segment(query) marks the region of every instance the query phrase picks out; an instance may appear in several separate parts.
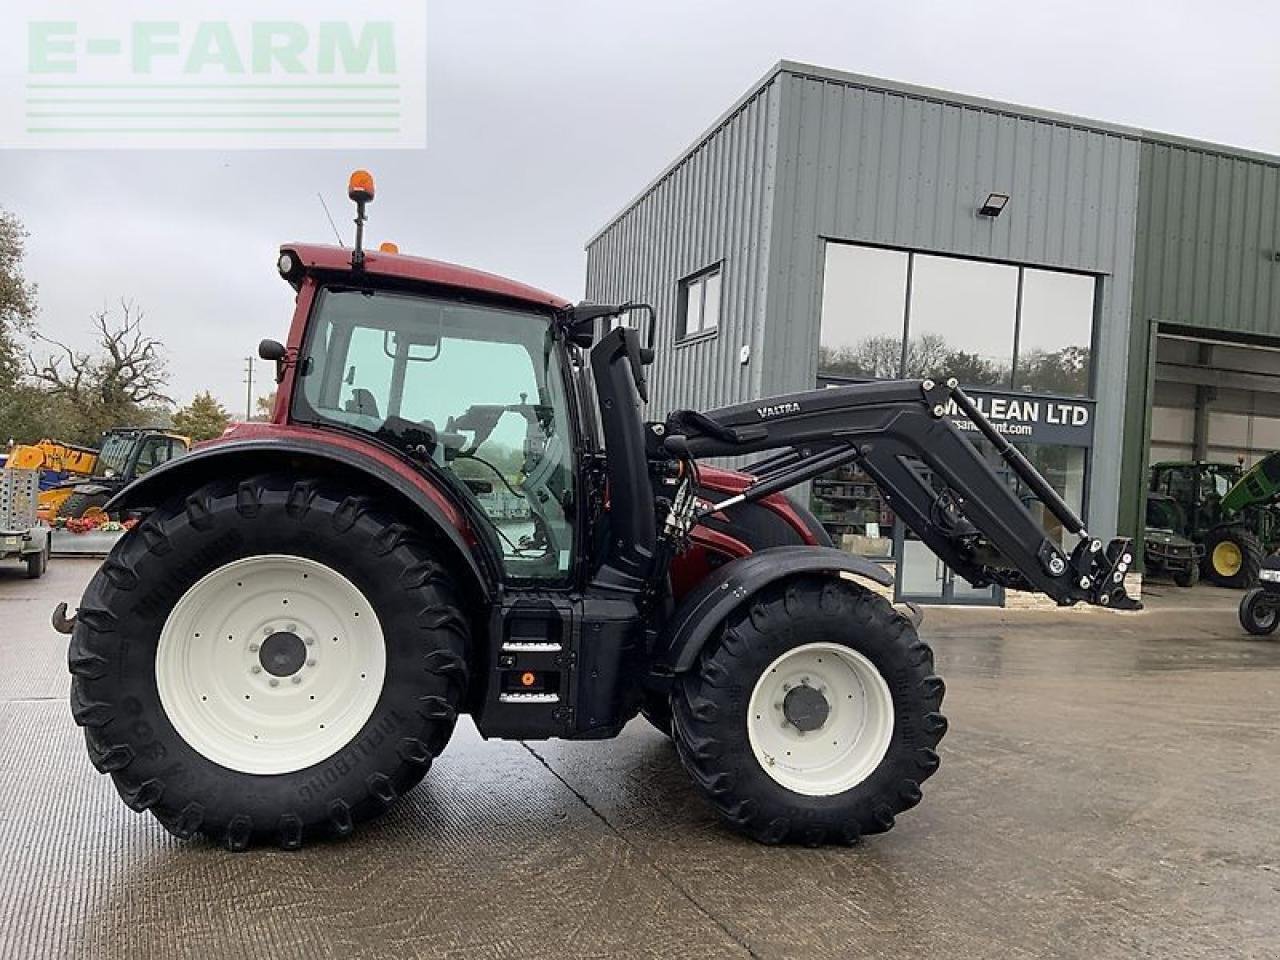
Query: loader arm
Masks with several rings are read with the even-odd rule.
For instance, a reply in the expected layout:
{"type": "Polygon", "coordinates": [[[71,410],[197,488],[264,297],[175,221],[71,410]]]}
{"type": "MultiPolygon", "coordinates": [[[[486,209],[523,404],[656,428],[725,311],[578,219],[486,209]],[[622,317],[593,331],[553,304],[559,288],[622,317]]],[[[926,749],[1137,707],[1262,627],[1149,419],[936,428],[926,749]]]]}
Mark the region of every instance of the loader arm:
{"type": "Polygon", "coordinates": [[[1127,609],[1141,606],[1124,591],[1124,576],[1133,560],[1130,540],[1119,537],[1107,545],[1089,536],[1081,520],[1026,459],[989,422],[953,380],[943,383],[928,380],[875,382],[803,392],[705,412],[677,411],[660,428],[665,452],[684,461],[780,451],[746,469],[756,479],[744,492],[711,506],[712,511],[766,496],[848,463],[857,463],[873,480],[899,517],[946,563],[977,588],[995,583],[1014,589],[1044,592],[1062,606],[1084,602],[1127,609]],[[958,412],[973,423],[1022,481],[1079,543],[1067,554],[1055,543],[949,417],[958,412]]]}

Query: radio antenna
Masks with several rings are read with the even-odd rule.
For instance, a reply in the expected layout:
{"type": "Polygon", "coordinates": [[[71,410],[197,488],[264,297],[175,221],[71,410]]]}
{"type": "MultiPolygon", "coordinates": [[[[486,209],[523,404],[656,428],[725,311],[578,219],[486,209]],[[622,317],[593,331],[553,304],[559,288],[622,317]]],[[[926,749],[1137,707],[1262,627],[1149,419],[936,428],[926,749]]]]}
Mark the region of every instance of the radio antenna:
{"type": "Polygon", "coordinates": [[[340,248],[345,249],[345,245],[339,231],[322,194],[323,193],[317,192],[317,197],[332,228],[340,248]]]}

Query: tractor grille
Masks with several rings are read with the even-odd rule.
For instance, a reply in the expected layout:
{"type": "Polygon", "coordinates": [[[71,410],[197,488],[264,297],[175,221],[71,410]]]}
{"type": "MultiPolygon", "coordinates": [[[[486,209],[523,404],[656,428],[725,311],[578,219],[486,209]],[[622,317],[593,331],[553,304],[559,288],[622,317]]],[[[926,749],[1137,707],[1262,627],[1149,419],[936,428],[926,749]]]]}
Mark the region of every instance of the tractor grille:
{"type": "Polygon", "coordinates": [[[1196,559],[1203,555],[1203,548],[1196,545],[1177,545],[1148,541],[1147,549],[1153,556],[1162,558],[1187,560],[1196,559]]]}
{"type": "Polygon", "coordinates": [[[39,474],[38,470],[14,469],[6,469],[0,473],[0,529],[7,531],[24,531],[36,526],[37,516],[39,485],[39,474]]]}

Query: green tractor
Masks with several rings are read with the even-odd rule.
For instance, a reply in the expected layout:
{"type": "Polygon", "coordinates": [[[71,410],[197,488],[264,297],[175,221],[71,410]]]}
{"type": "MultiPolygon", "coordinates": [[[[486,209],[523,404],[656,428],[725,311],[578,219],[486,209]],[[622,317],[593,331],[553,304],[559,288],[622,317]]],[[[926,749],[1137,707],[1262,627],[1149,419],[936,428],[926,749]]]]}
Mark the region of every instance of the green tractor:
{"type": "Polygon", "coordinates": [[[1164,462],[1152,465],[1149,492],[1159,496],[1163,519],[1160,525],[1202,546],[1201,575],[1209,582],[1225,587],[1243,589],[1256,584],[1263,557],[1280,546],[1280,516],[1274,506],[1280,498],[1280,452],[1270,454],[1246,472],[1239,464],[1212,462],[1164,462]]]}

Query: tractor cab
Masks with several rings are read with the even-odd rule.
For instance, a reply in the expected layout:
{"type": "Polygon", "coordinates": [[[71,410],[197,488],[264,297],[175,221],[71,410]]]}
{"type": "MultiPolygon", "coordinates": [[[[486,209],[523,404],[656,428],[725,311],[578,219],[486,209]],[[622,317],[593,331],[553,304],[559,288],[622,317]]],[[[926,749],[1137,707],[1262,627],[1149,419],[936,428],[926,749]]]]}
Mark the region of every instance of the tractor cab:
{"type": "Polygon", "coordinates": [[[360,434],[403,452],[430,468],[482,519],[507,577],[515,581],[557,582],[568,579],[576,553],[577,469],[576,412],[571,401],[565,349],[550,312],[508,303],[477,302],[446,293],[409,293],[372,286],[353,288],[345,284],[319,288],[301,354],[290,416],[296,423],[360,434]]]}

